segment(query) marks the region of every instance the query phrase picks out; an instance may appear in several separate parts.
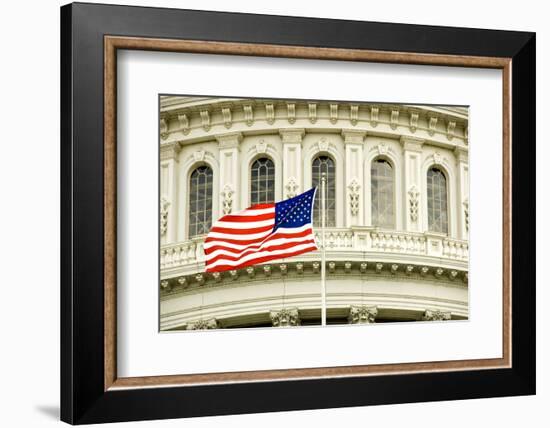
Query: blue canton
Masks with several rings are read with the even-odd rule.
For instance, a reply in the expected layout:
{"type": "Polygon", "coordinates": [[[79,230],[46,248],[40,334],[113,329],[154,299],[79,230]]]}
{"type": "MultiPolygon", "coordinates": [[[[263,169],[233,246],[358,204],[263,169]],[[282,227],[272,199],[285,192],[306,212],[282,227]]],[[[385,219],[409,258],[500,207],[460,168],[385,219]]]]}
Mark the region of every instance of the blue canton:
{"type": "Polygon", "coordinates": [[[303,226],[312,222],[312,210],[316,188],[313,188],[297,196],[275,204],[275,225],[273,231],[274,232],[279,228],[295,228],[303,226]]]}

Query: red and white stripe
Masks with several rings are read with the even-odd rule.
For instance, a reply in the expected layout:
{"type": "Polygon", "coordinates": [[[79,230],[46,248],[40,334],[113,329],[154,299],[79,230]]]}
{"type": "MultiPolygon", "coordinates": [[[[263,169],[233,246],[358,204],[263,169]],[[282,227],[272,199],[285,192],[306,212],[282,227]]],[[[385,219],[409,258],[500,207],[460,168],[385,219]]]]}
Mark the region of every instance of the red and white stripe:
{"type": "Polygon", "coordinates": [[[275,222],[275,204],[260,204],[234,214],[229,214],[222,217],[213,225],[205,240],[204,249],[206,260],[206,272],[218,272],[240,268],[282,258],[290,257],[318,249],[316,245],[311,223],[295,228],[279,228],[273,233],[275,222]]]}

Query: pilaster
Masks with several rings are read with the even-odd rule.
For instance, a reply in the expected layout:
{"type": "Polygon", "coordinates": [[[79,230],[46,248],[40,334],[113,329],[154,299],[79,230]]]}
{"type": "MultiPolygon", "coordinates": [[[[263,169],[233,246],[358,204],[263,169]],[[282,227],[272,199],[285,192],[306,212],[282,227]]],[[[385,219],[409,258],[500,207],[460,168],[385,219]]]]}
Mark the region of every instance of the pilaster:
{"type": "Polygon", "coordinates": [[[178,142],[174,142],[161,145],[160,150],[160,216],[160,235],[161,245],[168,244],[176,242],[177,230],[177,183],[180,146],[178,142]]]}
{"type": "Polygon", "coordinates": [[[423,140],[418,138],[402,136],[401,143],[403,147],[403,163],[404,167],[403,176],[404,185],[403,200],[404,214],[405,218],[403,223],[406,231],[421,232],[422,224],[421,202],[422,194],[421,159],[423,140]]]}
{"type": "Polygon", "coordinates": [[[240,166],[239,159],[240,147],[243,137],[242,133],[237,132],[215,136],[219,147],[219,160],[220,164],[219,185],[220,193],[219,195],[220,201],[219,205],[221,209],[220,216],[236,211],[241,208],[237,206],[240,196],[240,166]]]}
{"type": "Polygon", "coordinates": [[[456,209],[458,214],[457,219],[458,223],[457,227],[459,238],[466,240],[468,239],[469,229],[469,176],[468,153],[467,147],[456,146],[455,155],[457,167],[457,205],[456,209]]]}
{"type": "Polygon", "coordinates": [[[279,131],[283,146],[283,200],[292,197],[304,191],[302,184],[303,183],[302,172],[302,140],[305,134],[305,130],[300,128],[294,129],[282,129],[279,131]]]}
{"type": "Polygon", "coordinates": [[[364,182],[363,159],[363,143],[367,132],[354,130],[345,129],[341,131],[344,140],[345,152],[345,207],[345,223],[346,227],[364,224],[364,190],[362,186],[364,182]]]}

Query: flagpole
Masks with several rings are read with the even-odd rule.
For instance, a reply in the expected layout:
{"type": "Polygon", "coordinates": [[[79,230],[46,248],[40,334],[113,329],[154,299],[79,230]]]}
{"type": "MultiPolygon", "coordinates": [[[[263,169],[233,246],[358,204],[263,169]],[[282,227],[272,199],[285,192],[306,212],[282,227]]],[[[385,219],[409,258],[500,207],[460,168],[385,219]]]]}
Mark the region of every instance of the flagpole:
{"type": "Polygon", "coordinates": [[[322,245],[321,254],[321,287],[322,301],[321,322],[322,326],[326,326],[326,274],[325,251],[325,196],[326,174],[324,171],[321,175],[321,237],[321,247],[322,245]]]}

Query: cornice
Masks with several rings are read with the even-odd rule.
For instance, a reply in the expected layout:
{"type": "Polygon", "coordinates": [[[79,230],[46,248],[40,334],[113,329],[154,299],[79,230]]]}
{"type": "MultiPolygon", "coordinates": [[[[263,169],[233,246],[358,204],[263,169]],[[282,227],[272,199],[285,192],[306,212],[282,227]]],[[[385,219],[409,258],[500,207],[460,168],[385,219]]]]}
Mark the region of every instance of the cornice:
{"type": "MultiPolygon", "coordinates": [[[[237,270],[215,273],[207,273],[203,272],[187,275],[182,275],[160,280],[160,291],[163,296],[185,293],[201,292],[209,288],[218,287],[231,284],[235,285],[248,284],[252,282],[281,281],[284,277],[286,280],[312,278],[320,278],[320,261],[292,261],[294,262],[275,263],[249,267],[237,270]]],[[[466,269],[454,269],[445,267],[404,262],[402,263],[383,261],[346,261],[328,259],[327,264],[327,279],[363,278],[370,277],[374,279],[387,278],[390,282],[400,279],[413,279],[432,282],[444,282],[456,286],[467,287],[468,281],[468,273],[466,269]]]]}

